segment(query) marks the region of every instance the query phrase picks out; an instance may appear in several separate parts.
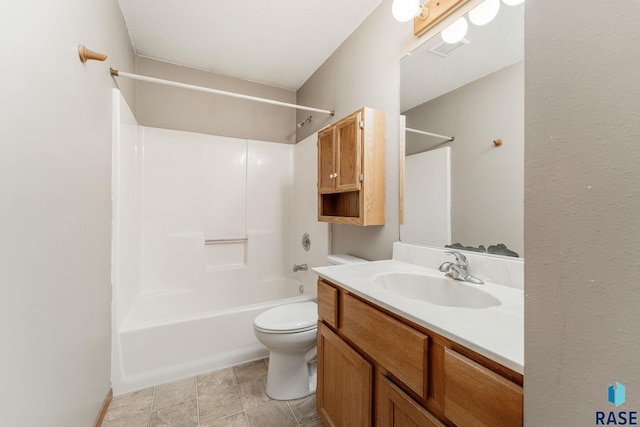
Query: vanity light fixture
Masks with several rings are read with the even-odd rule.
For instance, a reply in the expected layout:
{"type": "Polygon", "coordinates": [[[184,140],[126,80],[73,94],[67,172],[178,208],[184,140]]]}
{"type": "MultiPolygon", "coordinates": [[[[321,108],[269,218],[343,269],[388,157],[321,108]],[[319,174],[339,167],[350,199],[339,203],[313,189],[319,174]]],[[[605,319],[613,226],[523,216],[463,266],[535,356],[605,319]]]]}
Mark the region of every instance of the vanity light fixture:
{"type": "MultiPolygon", "coordinates": [[[[470,21],[477,26],[481,26],[486,24],[493,20],[498,14],[500,7],[500,0],[485,0],[468,12],[468,16],[470,21]]],[[[457,43],[464,38],[468,29],[468,24],[464,17],[461,17],[446,28],[441,31],[441,37],[446,43],[453,44],[457,43]]],[[[506,5],[513,6],[521,4],[525,0],[502,0],[506,5]]]]}
{"type": "Polygon", "coordinates": [[[495,18],[498,13],[500,6],[500,0],[485,0],[477,6],[468,13],[469,19],[473,24],[480,26],[484,25],[488,23],[495,18]]]}
{"type": "Polygon", "coordinates": [[[468,28],[468,23],[464,16],[455,21],[441,32],[441,37],[446,43],[453,44],[457,43],[462,40],[465,36],[467,32],[468,28]]]}
{"type": "MultiPolygon", "coordinates": [[[[486,0],[482,1],[474,0],[439,0],[431,2],[427,0],[421,7],[420,0],[393,0],[392,7],[392,12],[395,19],[401,22],[407,22],[413,18],[414,35],[419,38],[461,8],[465,11],[472,23],[479,26],[484,25],[493,20],[499,11],[501,0],[486,0]]],[[[441,31],[442,37],[448,43],[455,43],[464,38],[468,23],[460,18],[448,27],[441,31]]],[[[516,6],[521,4],[526,0],[502,0],[503,3],[509,6],[516,6]]]]}
{"type": "MultiPolygon", "coordinates": [[[[419,0],[393,0],[392,7],[392,13],[395,19],[400,22],[407,22],[411,20],[416,17],[424,18],[423,13],[423,6],[421,6],[419,0]]],[[[429,2],[427,1],[425,4],[429,2]]]]}

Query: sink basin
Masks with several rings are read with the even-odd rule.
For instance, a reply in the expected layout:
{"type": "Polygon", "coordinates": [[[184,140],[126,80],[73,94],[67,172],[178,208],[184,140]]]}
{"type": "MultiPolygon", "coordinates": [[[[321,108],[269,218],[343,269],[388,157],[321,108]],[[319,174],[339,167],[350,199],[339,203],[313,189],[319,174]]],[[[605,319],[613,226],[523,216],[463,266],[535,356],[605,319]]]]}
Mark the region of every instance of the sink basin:
{"type": "Polygon", "coordinates": [[[450,307],[458,307],[476,309],[486,308],[500,305],[501,301],[489,293],[480,289],[475,285],[465,283],[448,278],[409,273],[385,273],[375,276],[373,283],[374,287],[380,289],[394,293],[406,298],[423,301],[431,304],[450,307]]]}

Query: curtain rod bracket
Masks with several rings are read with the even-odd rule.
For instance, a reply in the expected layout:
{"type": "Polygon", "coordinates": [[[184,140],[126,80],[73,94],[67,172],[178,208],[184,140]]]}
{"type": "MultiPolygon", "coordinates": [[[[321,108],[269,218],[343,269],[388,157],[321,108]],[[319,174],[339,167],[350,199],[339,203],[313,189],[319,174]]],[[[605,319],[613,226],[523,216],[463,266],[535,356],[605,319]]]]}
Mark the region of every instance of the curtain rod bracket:
{"type": "Polygon", "coordinates": [[[111,68],[110,69],[110,75],[114,77],[119,76],[118,70],[111,68]]]}
{"type": "Polygon", "coordinates": [[[89,60],[94,60],[103,61],[107,59],[107,55],[101,54],[93,51],[87,48],[83,45],[78,45],[78,53],[81,63],[85,63],[89,60]]]}

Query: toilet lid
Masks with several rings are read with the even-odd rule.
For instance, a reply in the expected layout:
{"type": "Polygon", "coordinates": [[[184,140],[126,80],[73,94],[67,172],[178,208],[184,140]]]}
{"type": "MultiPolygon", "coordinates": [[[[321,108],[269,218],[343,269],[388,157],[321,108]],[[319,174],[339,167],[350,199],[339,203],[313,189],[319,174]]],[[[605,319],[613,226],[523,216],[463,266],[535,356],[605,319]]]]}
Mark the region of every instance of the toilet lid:
{"type": "Polygon", "coordinates": [[[257,316],[254,321],[254,325],[260,329],[268,331],[279,332],[297,332],[311,329],[317,327],[318,315],[317,303],[313,302],[303,302],[283,305],[268,310],[257,316]]]}

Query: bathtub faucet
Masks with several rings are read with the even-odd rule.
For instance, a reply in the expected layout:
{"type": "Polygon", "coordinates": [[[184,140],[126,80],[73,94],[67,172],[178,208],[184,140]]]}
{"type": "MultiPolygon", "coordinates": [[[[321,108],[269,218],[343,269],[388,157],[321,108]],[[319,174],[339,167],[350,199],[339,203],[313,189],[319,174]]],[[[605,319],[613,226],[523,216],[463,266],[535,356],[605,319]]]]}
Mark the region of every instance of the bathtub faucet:
{"type": "Polygon", "coordinates": [[[301,270],[304,271],[308,270],[308,266],[307,264],[303,264],[299,265],[298,264],[294,264],[293,268],[293,272],[296,272],[301,270]]]}

